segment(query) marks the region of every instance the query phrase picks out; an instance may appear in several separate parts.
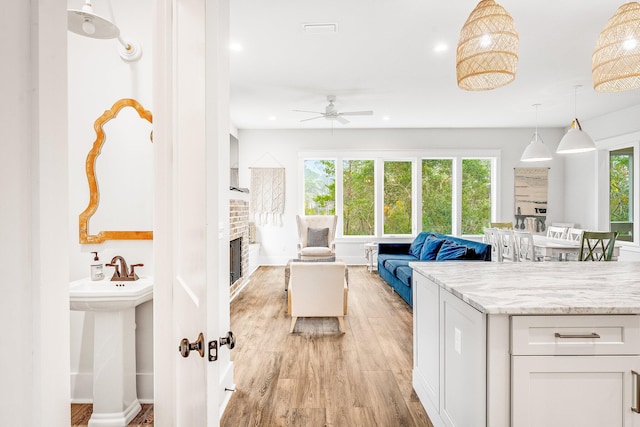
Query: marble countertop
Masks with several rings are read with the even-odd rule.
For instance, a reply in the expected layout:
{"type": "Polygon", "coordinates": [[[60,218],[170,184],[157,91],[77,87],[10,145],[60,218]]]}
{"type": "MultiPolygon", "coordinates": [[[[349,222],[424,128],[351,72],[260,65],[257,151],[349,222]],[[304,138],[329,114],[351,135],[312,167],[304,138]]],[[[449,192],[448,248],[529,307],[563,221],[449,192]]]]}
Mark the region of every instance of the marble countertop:
{"type": "Polygon", "coordinates": [[[508,263],[486,262],[415,262],[409,264],[416,271],[485,314],[640,314],[640,262],[621,262],[550,262],[508,263]]]}

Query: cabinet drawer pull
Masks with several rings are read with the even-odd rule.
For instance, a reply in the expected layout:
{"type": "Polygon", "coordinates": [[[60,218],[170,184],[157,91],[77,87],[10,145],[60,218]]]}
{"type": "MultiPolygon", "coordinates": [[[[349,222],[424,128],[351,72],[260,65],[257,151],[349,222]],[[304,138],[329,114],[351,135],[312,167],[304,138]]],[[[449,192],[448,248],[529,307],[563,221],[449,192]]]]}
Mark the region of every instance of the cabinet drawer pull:
{"type": "Polygon", "coordinates": [[[633,389],[632,392],[632,396],[635,396],[635,407],[631,406],[631,410],[636,413],[640,413],[640,381],[638,381],[639,374],[635,370],[631,370],[632,378],[632,385],[633,389]]]}
{"type": "Polygon", "coordinates": [[[600,338],[600,335],[596,333],[586,334],[561,334],[557,332],[555,334],[556,339],[557,338],[600,338]]]}

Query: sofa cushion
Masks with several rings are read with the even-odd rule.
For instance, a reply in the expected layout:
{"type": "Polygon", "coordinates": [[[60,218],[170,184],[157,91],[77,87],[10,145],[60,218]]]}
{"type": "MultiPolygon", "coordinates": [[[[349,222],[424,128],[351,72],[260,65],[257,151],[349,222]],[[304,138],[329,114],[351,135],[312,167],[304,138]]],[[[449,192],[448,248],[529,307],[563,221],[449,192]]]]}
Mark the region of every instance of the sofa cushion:
{"type": "MultiPolygon", "coordinates": [[[[485,243],[468,239],[462,238],[436,233],[432,233],[437,237],[445,239],[450,241],[467,247],[468,248],[473,248],[474,250],[473,258],[466,258],[469,259],[491,261],[491,246],[485,243]]],[[[471,256],[468,252],[467,257],[471,256]]]]}
{"type": "Polygon", "coordinates": [[[448,240],[443,243],[438,252],[436,259],[436,261],[457,260],[467,259],[467,247],[448,240]]]}
{"type": "Polygon", "coordinates": [[[396,259],[389,259],[384,262],[384,267],[392,274],[396,275],[396,269],[401,266],[408,266],[409,262],[411,262],[414,260],[396,259]]]}
{"type": "Polygon", "coordinates": [[[317,228],[309,227],[307,234],[307,247],[329,247],[328,236],[329,232],[329,228],[317,228]]]}
{"type": "Polygon", "coordinates": [[[418,258],[413,256],[414,255],[406,254],[379,254],[377,258],[378,259],[378,263],[383,265],[384,267],[384,263],[388,260],[405,260],[409,262],[414,262],[419,260],[418,258]]]}
{"type": "Polygon", "coordinates": [[[445,240],[433,235],[429,235],[425,241],[422,250],[420,254],[420,260],[425,261],[431,260],[435,260],[437,256],[439,250],[445,240]]]}
{"type": "Polygon", "coordinates": [[[413,270],[411,267],[407,266],[399,266],[396,271],[396,276],[401,282],[407,286],[411,287],[412,279],[412,274],[413,270]]]}
{"type": "Polygon", "coordinates": [[[416,237],[411,244],[409,249],[409,253],[417,258],[420,258],[421,251],[422,251],[425,240],[430,234],[431,233],[424,232],[420,232],[416,237]]]}

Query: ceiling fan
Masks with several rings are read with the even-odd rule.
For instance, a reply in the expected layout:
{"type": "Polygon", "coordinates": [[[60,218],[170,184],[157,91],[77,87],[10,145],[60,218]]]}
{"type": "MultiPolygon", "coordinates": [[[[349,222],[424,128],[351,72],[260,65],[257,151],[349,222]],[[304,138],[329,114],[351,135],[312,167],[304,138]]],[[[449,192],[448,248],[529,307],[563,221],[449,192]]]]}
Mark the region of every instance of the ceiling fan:
{"type": "Polygon", "coordinates": [[[296,112],[301,112],[319,114],[319,116],[301,120],[303,122],[320,118],[324,118],[328,120],[335,120],[342,124],[347,124],[351,122],[342,116],[358,116],[373,115],[373,111],[360,111],[342,112],[338,112],[334,104],[336,97],[333,95],[328,95],[326,100],[330,103],[325,108],[325,112],[310,111],[304,110],[292,110],[296,112]]]}

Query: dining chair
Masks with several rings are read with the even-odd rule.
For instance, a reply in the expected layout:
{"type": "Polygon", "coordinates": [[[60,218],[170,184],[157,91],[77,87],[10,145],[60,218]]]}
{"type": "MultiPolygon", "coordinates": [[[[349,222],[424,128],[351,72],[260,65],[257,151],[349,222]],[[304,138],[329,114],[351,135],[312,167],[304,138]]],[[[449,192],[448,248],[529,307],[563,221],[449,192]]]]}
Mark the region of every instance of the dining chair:
{"type": "Polygon", "coordinates": [[[498,233],[498,228],[484,228],[483,230],[484,234],[483,238],[483,242],[491,246],[491,261],[498,262],[502,262],[502,252],[500,249],[500,245],[498,233]]]}
{"type": "Polygon", "coordinates": [[[529,262],[538,261],[542,259],[536,255],[534,245],[533,237],[531,232],[525,231],[514,231],[513,233],[515,244],[515,252],[517,260],[521,262],[529,262]]]}
{"type": "Polygon", "coordinates": [[[579,242],[581,242],[582,236],[584,230],[575,228],[568,228],[565,237],[568,240],[579,242]]]}
{"type": "Polygon", "coordinates": [[[499,240],[499,244],[501,255],[503,261],[512,261],[514,262],[519,261],[516,252],[516,247],[514,235],[514,231],[506,229],[498,229],[497,231],[499,240]]]}
{"type": "Polygon", "coordinates": [[[491,228],[502,229],[506,229],[513,230],[514,228],[513,223],[511,222],[491,222],[490,224],[491,228]]]}
{"type": "Polygon", "coordinates": [[[547,229],[547,237],[558,239],[564,239],[567,231],[567,227],[563,227],[549,226],[547,229]]]}
{"type": "Polygon", "coordinates": [[[581,240],[581,245],[578,257],[578,261],[611,261],[615,243],[618,233],[616,232],[594,231],[584,231],[581,240]]]}

